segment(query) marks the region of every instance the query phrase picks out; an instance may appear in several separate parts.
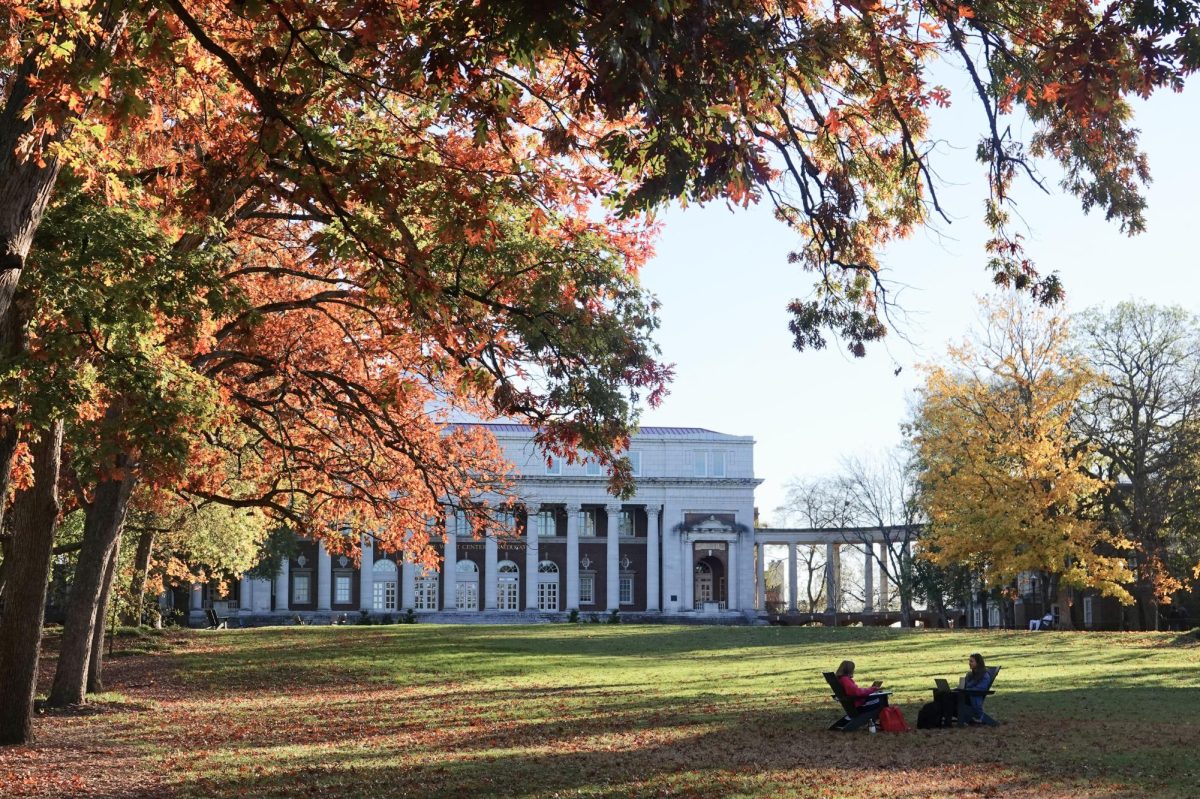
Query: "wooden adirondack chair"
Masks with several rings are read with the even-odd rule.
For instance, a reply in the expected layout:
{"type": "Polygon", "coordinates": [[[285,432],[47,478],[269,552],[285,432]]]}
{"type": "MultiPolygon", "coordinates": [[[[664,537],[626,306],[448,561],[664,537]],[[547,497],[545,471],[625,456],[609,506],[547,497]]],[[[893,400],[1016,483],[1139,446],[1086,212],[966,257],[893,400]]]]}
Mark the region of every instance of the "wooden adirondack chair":
{"type": "Polygon", "coordinates": [[[833,692],[832,698],[841,704],[846,714],[829,726],[828,730],[835,731],[850,732],[877,722],[880,713],[888,704],[888,697],[892,692],[877,692],[884,697],[879,704],[866,709],[855,707],[855,697],[846,696],[836,675],[832,672],[823,672],[824,676],[833,692]]]}
{"type": "Polygon", "coordinates": [[[228,625],[229,617],[220,617],[214,609],[208,608],[206,612],[207,619],[209,624],[208,629],[228,629],[228,625]]]}
{"type": "Polygon", "coordinates": [[[958,726],[966,726],[967,722],[969,703],[970,697],[986,697],[996,693],[992,690],[1001,667],[993,666],[986,669],[990,676],[986,689],[956,689],[957,701],[957,718],[958,726]]]}

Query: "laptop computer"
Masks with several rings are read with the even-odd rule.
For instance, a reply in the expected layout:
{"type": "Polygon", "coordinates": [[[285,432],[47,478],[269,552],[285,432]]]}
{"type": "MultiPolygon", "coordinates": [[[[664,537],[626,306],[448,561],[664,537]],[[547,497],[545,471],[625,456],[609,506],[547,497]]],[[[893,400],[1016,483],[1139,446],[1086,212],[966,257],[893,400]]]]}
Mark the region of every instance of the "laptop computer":
{"type": "Polygon", "coordinates": [[[947,680],[942,678],[935,678],[935,686],[937,691],[944,692],[949,692],[950,688],[947,680]]]}

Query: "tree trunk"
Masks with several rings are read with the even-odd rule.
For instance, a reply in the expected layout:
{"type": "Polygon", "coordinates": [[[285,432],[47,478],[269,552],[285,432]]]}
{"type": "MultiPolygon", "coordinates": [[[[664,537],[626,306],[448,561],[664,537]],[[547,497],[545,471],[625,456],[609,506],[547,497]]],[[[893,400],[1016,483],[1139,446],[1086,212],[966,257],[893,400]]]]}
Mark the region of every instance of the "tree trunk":
{"type": "MultiPolygon", "coordinates": [[[[58,159],[47,156],[42,166],[36,158],[27,158],[18,153],[18,142],[32,132],[35,120],[27,115],[31,92],[29,80],[37,71],[36,57],[31,53],[20,65],[8,83],[11,88],[5,106],[0,112],[0,338],[13,329],[9,315],[13,312],[12,305],[34,234],[44,215],[60,167],[58,159]]],[[[44,138],[37,143],[44,145],[61,136],[61,131],[51,139],[44,138]]],[[[7,342],[0,339],[0,351],[8,351],[7,342]]]]}
{"type": "Polygon", "coordinates": [[[98,482],[93,501],[87,509],[82,547],[70,592],[58,665],[48,701],[53,708],[83,703],[86,690],[91,649],[105,571],[110,553],[120,534],[135,478],[125,455],[120,455],[114,475],[98,482]]]}
{"type": "Polygon", "coordinates": [[[33,704],[36,688],[46,593],[54,538],[60,509],[57,491],[63,429],[63,420],[56,420],[33,447],[34,486],[17,494],[12,508],[14,535],[10,551],[10,576],[6,602],[7,610],[0,620],[0,744],[22,744],[31,741],[33,704]]]}
{"type": "Polygon", "coordinates": [[[103,654],[108,616],[108,608],[119,562],[121,537],[119,533],[106,566],[93,634],[88,668],[87,691],[90,695],[104,691],[102,680],[103,662],[103,654]]]}
{"type": "Polygon", "coordinates": [[[131,608],[125,622],[134,626],[141,626],[144,608],[144,594],[154,541],[154,530],[147,529],[142,531],[139,537],[135,554],[130,589],[131,608]]]}
{"type": "Polygon", "coordinates": [[[1070,590],[1059,578],[1056,582],[1056,596],[1055,603],[1058,607],[1059,611],[1057,618],[1058,624],[1058,628],[1062,630],[1074,630],[1075,626],[1072,617],[1072,612],[1070,590]]]}

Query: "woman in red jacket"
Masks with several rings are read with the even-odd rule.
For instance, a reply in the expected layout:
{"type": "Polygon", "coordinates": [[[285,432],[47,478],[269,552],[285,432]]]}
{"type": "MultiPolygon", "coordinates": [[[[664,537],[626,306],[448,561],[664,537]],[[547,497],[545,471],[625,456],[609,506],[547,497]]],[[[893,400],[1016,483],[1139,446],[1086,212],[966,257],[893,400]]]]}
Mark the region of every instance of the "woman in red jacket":
{"type": "Polygon", "coordinates": [[[879,681],[867,688],[860,688],[853,679],[855,665],[853,661],[844,660],[836,671],[835,675],[846,696],[855,698],[854,705],[860,711],[870,709],[884,703],[887,696],[877,693],[883,683],[879,681]]]}

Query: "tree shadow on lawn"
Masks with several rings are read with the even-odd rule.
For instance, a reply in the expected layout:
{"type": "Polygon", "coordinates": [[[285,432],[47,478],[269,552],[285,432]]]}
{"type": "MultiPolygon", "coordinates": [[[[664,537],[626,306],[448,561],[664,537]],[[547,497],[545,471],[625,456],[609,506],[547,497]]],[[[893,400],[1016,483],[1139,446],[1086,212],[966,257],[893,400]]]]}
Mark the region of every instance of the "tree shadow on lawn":
{"type": "MultiPolygon", "coordinates": [[[[924,731],[903,735],[838,734],[811,727],[811,713],[797,720],[779,712],[759,712],[707,723],[685,724],[665,723],[651,731],[614,729],[600,721],[590,733],[576,724],[573,736],[563,738],[561,728],[522,727],[519,741],[489,741],[480,734],[474,743],[452,736],[428,750],[417,751],[386,738],[343,742],[345,747],[275,757],[269,750],[255,749],[259,760],[253,769],[221,768],[182,779],[179,786],[184,795],[204,797],[330,795],[348,797],[385,795],[447,799],[464,796],[549,796],[563,794],[608,797],[665,795],[844,796],[896,797],[905,799],[971,793],[1014,797],[1183,795],[1166,783],[1180,774],[1129,773],[1065,759],[1048,742],[1079,731],[1076,725],[1041,725],[1030,730],[1012,728],[924,731]]],[[[1124,753],[1134,758],[1139,752],[1129,747],[1124,753]]]]}

